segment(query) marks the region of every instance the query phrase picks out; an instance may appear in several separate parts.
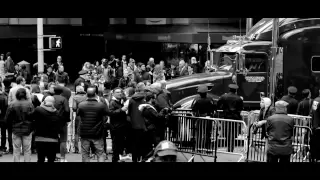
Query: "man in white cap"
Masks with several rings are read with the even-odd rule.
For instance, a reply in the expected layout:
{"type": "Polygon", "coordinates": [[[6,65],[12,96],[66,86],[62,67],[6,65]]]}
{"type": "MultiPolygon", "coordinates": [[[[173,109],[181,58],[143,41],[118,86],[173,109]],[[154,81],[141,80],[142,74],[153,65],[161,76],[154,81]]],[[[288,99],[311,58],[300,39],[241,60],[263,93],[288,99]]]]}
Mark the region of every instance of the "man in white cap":
{"type": "Polygon", "coordinates": [[[275,102],[276,113],[265,120],[261,121],[257,123],[258,128],[264,124],[266,124],[266,132],[268,140],[267,143],[267,162],[274,163],[289,163],[291,155],[293,152],[293,146],[292,144],[293,140],[294,126],[294,122],[293,118],[287,115],[287,109],[288,103],[282,100],[275,102]]]}

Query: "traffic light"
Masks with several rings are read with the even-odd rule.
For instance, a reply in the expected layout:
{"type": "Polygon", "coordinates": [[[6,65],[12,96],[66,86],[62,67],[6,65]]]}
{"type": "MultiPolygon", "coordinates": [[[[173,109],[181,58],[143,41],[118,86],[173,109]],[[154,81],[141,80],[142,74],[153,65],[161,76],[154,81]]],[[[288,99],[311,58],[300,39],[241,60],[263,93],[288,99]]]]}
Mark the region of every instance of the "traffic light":
{"type": "Polygon", "coordinates": [[[62,38],[60,37],[50,37],[49,40],[49,49],[62,49],[62,38]]]}

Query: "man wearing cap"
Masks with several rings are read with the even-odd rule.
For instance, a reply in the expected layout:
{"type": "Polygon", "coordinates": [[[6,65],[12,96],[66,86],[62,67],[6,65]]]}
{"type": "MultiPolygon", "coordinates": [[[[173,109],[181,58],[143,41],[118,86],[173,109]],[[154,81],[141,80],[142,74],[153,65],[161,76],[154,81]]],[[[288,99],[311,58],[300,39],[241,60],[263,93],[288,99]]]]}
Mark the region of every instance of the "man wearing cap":
{"type": "Polygon", "coordinates": [[[288,105],[286,109],[287,109],[287,113],[290,114],[296,114],[297,112],[298,105],[298,101],[295,98],[295,96],[297,92],[297,88],[293,86],[290,86],[288,89],[288,95],[283,96],[281,99],[282,100],[288,103],[288,105]]]}
{"type": "Polygon", "coordinates": [[[258,127],[260,127],[264,124],[266,124],[266,132],[268,140],[267,143],[267,162],[274,163],[280,162],[281,163],[289,163],[291,155],[293,152],[293,144],[292,146],[294,131],[294,121],[292,117],[288,116],[286,108],[288,105],[288,103],[282,100],[275,102],[276,113],[265,120],[259,121],[257,124],[258,127]]]}
{"type": "Polygon", "coordinates": [[[74,83],[75,88],[83,83],[84,87],[85,85],[84,89],[85,91],[90,84],[88,81],[87,74],[88,76],[88,72],[85,70],[81,70],[79,73],[79,78],[76,79],[74,83]]]}
{"type": "MultiPolygon", "coordinates": [[[[236,84],[230,84],[229,87],[229,93],[227,93],[221,96],[217,103],[217,108],[223,110],[223,118],[227,119],[240,120],[242,119],[241,114],[242,109],[243,111],[243,101],[241,97],[236,94],[238,87],[236,84]]],[[[236,129],[239,127],[235,127],[234,123],[230,122],[227,122],[225,128],[229,128],[224,130],[227,132],[227,151],[229,152],[233,152],[234,148],[235,141],[235,137],[239,135],[234,132],[240,132],[236,129]]]]}
{"type": "MultiPolygon", "coordinates": [[[[192,110],[195,116],[200,117],[206,117],[208,116],[213,117],[214,111],[215,113],[216,108],[214,104],[213,99],[207,97],[208,87],[205,85],[200,85],[198,88],[198,93],[200,97],[196,97],[191,106],[192,108],[192,110]]],[[[205,143],[208,149],[210,145],[210,141],[212,126],[213,124],[209,121],[203,122],[206,127],[206,133],[204,134],[197,134],[199,135],[204,138],[205,138],[205,143]]],[[[201,130],[199,129],[200,131],[198,132],[201,132],[201,130]]]]}

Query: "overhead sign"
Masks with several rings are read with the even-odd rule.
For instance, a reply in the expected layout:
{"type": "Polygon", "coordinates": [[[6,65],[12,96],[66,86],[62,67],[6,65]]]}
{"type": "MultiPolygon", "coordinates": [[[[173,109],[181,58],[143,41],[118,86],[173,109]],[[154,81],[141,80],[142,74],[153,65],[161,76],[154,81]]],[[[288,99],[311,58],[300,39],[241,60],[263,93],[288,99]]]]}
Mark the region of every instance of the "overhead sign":
{"type": "Polygon", "coordinates": [[[60,37],[50,37],[49,40],[49,48],[52,49],[62,49],[62,38],[60,37]]]}

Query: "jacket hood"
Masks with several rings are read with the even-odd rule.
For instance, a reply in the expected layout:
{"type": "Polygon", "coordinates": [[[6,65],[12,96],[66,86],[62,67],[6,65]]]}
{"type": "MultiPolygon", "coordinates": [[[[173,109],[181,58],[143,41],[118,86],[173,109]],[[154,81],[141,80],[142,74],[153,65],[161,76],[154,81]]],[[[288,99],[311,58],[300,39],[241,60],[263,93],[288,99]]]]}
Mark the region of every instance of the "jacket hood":
{"type": "Polygon", "coordinates": [[[42,106],[40,107],[47,111],[52,112],[56,112],[56,108],[52,106],[46,106],[43,104],[39,105],[42,106]]]}
{"type": "Polygon", "coordinates": [[[139,93],[135,93],[131,98],[136,101],[139,101],[144,99],[145,97],[145,93],[143,92],[137,92],[139,93]]]}

